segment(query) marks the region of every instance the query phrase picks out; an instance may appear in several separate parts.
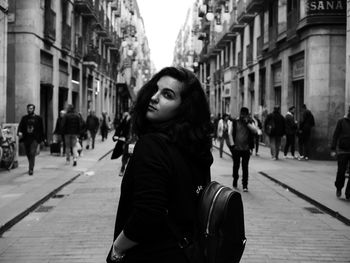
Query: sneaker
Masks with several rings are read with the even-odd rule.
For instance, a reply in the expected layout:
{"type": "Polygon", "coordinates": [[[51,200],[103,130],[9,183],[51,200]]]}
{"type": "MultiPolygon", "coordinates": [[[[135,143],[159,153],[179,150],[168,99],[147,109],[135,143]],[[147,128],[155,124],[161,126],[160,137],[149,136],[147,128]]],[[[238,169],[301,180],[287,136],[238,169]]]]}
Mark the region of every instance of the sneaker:
{"type": "Polygon", "coordinates": [[[297,157],[299,158],[298,159],[299,161],[303,159],[305,157],[301,155],[297,157]]]}
{"type": "Polygon", "coordinates": [[[237,188],[237,182],[234,181],[233,184],[233,188],[237,188]]]}
{"type": "Polygon", "coordinates": [[[243,190],[243,192],[248,192],[248,188],[246,187],[244,187],[243,190]]]}
{"type": "Polygon", "coordinates": [[[77,165],[77,161],[74,160],[73,162],[73,166],[76,166],[77,165]]]}
{"type": "Polygon", "coordinates": [[[336,192],[336,196],[339,198],[341,195],[341,190],[338,190],[337,188],[336,192]]]}
{"type": "Polygon", "coordinates": [[[289,157],[286,155],[284,155],[284,159],[288,159],[289,157]]]}
{"type": "Polygon", "coordinates": [[[304,159],[304,160],[308,161],[306,160],[309,160],[309,158],[305,156],[304,159]]]}
{"type": "Polygon", "coordinates": [[[86,149],[88,150],[89,149],[89,145],[86,145],[86,149]]]}
{"type": "Polygon", "coordinates": [[[119,176],[122,177],[123,177],[124,173],[124,171],[120,171],[119,176]]]}
{"type": "Polygon", "coordinates": [[[29,170],[28,173],[30,176],[33,175],[33,170],[29,170]]]}
{"type": "Polygon", "coordinates": [[[259,153],[255,153],[256,156],[260,156],[259,153]]]}
{"type": "Polygon", "coordinates": [[[272,158],[273,161],[277,160],[277,158],[273,157],[272,158]]]}

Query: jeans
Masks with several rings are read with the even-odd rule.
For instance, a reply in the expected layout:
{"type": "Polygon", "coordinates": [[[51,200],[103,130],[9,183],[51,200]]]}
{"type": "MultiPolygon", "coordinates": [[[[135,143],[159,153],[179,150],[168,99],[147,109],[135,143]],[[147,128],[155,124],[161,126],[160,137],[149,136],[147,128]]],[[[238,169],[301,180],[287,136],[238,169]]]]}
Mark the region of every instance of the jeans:
{"type": "Polygon", "coordinates": [[[229,145],[229,139],[228,135],[223,135],[223,136],[218,138],[219,140],[219,154],[221,159],[223,152],[224,143],[225,141],[228,147],[229,145]]]}
{"type": "Polygon", "coordinates": [[[281,144],[281,136],[271,136],[269,137],[270,141],[270,146],[271,156],[274,158],[278,159],[279,152],[281,144]]]}
{"type": "Polygon", "coordinates": [[[70,159],[70,155],[71,153],[69,149],[73,148],[72,149],[73,155],[73,160],[76,160],[78,156],[77,145],[78,139],[78,135],[65,134],[66,153],[66,160],[69,161],[70,159]]]}
{"type": "Polygon", "coordinates": [[[260,135],[254,135],[254,139],[255,153],[257,154],[259,149],[260,137],[260,135]]]}
{"type": "Polygon", "coordinates": [[[303,135],[299,137],[298,145],[299,147],[299,153],[300,155],[305,157],[309,157],[310,151],[310,134],[303,134],[303,135]]]}
{"type": "Polygon", "coordinates": [[[36,140],[32,140],[30,141],[25,141],[24,143],[26,155],[29,162],[29,170],[32,171],[33,171],[35,163],[35,158],[37,151],[38,143],[36,140]]]}
{"type": "Polygon", "coordinates": [[[289,147],[290,149],[291,154],[294,158],[295,152],[295,136],[294,134],[290,135],[292,134],[287,134],[286,137],[286,143],[284,149],[284,155],[286,156],[288,153],[289,147]]]}
{"type": "Polygon", "coordinates": [[[96,132],[93,130],[87,130],[88,142],[89,147],[91,143],[92,150],[93,149],[94,149],[95,142],[96,132]]]}
{"type": "MultiPolygon", "coordinates": [[[[341,190],[344,187],[345,183],[345,175],[348,164],[350,160],[350,153],[348,154],[341,154],[337,155],[337,173],[336,177],[335,186],[337,189],[337,190],[341,190]]],[[[345,193],[346,197],[349,197],[350,195],[350,179],[348,179],[348,180],[345,193]]]]}
{"type": "Polygon", "coordinates": [[[236,185],[239,178],[239,174],[238,173],[240,165],[241,160],[242,158],[242,182],[243,188],[247,187],[248,185],[248,179],[249,173],[248,168],[250,156],[250,151],[248,150],[237,150],[233,149],[232,151],[233,165],[233,184],[236,185]]]}

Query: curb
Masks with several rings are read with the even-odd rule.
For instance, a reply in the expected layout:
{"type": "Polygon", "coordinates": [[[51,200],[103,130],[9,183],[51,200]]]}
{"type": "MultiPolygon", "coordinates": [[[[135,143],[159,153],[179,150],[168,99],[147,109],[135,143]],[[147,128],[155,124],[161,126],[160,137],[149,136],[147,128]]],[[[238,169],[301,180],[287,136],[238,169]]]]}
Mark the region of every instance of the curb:
{"type": "MultiPolygon", "coordinates": [[[[4,225],[0,226],[0,239],[3,235],[3,234],[20,221],[30,213],[35,210],[42,204],[44,203],[53,196],[61,190],[66,186],[70,184],[83,174],[85,173],[81,172],[70,179],[66,182],[59,186],[55,189],[36,202],[31,206],[20,213],[12,219],[5,223],[4,225]]],[[[106,157],[109,153],[113,151],[113,149],[108,151],[108,152],[98,159],[98,161],[100,161],[106,157]]]]}
{"type": "MultiPolygon", "coordinates": [[[[294,194],[318,208],[327,214],[337,219],[343,223],[348,226],[350,226],[350,219],[340,214],[339,212],[335,211],[328,207],[322,204],[306,195],[276,179],[261,171],[257,172],[262,175],[281,186],[286,189],[287,189],[294,194]]],[[[222,152],[226,154],[231,157],[233,156],[229,153],[225,151],[222,152]]],[[[214,145],[212,146],[216,148],[217,149],[219,149],[219,147],[214,145]]]]}

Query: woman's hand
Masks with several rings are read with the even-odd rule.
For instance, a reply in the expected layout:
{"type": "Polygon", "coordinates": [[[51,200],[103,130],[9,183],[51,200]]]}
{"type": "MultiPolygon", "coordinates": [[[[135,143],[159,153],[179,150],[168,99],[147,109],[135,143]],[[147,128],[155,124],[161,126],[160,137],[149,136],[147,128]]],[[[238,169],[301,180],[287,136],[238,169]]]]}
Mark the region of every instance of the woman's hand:
{"type": "Polygon", "coordinates": [[[118,249],[117,245],[116,247],[116,243],[117,239],[113,244],[112,248],[111,259],[114,262],[122,262],[124,258],[124,253],[118,249]]]}

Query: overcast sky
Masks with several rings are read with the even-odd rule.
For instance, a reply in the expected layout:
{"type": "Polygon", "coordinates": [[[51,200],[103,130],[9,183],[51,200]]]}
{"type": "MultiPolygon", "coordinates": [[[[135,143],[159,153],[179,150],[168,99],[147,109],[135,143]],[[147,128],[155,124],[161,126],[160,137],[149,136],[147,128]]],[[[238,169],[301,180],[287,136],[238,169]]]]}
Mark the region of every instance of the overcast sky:
{"type": "Polygon", "coordinates": [[[157,71],[166,66],[170,66],[172,62],[175,41],[180,30],[185,21],[186,15],[188,9],[195,0],[137,0],[141,15],[144,21],[146,33],[151,51],[151,58],[155,65],[157,71]]]}

